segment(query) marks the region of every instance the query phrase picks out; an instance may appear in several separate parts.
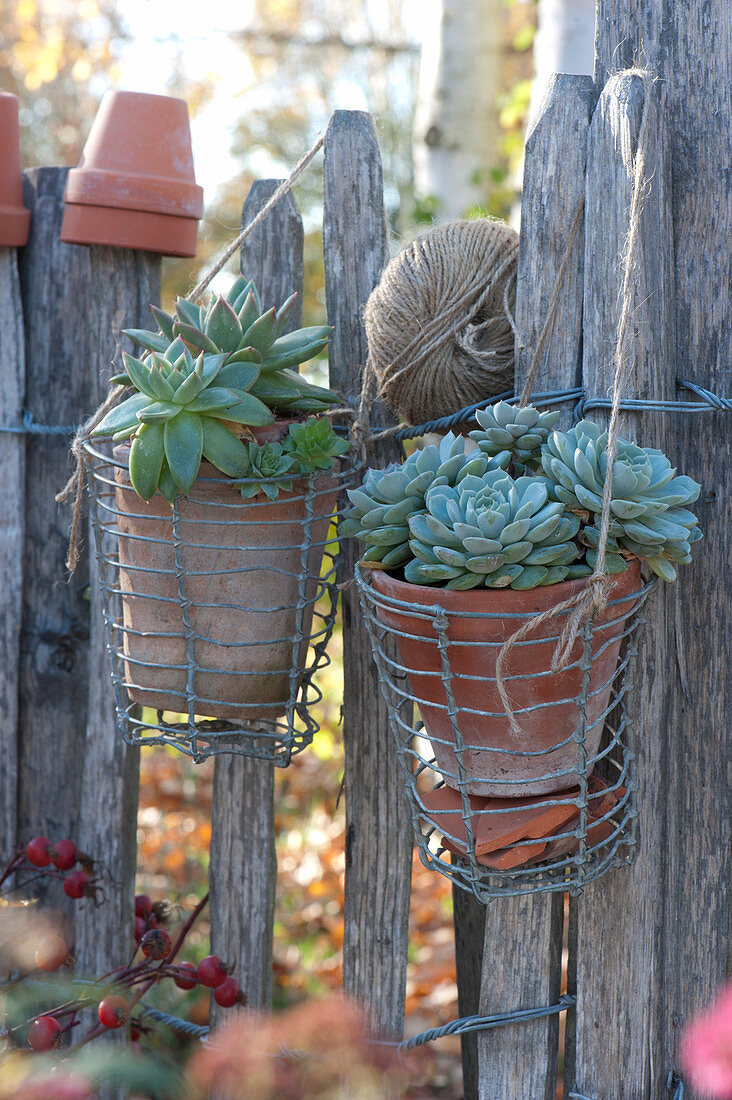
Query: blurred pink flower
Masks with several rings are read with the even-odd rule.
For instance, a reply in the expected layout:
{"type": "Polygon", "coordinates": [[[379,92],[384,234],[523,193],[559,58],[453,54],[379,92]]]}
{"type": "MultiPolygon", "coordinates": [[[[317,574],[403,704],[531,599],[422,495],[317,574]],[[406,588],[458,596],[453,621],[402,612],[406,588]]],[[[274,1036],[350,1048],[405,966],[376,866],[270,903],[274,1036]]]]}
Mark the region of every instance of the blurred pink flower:
{"type": "Polygon", "coordinates": [[[54,1070],[47,1073],[33,1075],[25,1079],[12,1095],[10,1100],[92,1100],[94,1093],[90,1081],[76,1073],[54,1070]]]}
{"type": "Polygon", "coordinates": [[[721,992],[711,1009],[688,1025],[682,1040],[680,1056],[682,1066],[689,1078],[690,1083],[695,1090],[716,1100],[732,1100],[732,983],[730,983],[721,992]]]}

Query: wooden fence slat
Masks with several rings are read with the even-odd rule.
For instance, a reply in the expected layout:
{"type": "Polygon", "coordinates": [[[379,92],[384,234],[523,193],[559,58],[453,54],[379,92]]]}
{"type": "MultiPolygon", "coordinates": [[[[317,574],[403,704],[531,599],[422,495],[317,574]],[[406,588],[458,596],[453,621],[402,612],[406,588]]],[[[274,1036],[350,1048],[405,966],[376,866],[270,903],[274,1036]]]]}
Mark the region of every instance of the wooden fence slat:
{"type": "MultiPolygon", "coordinates": [[[[91,560],[89,564],[91,621],[85,751],[83,758],[78,844],[108,869],[104,887],[104,907],[100,911],[88,902],[76,910],[76,956],[78,973],[96,976],[124,963],[132,949],[134,893],[137,845],[136,838],[139,777],[139,750],[125,744],[117,727],[115,697],[105,639],[101,594],[97,581],[97,569],[91,526],[88,533],[91,560]]],[[[120,347],[133,352],[136,346],[120,332],[126,327],[151,327],[152,317],[148,305],[160,303],[160,258],[154,254],[122,249],[97,247],[80,249],[88,261],[90,294],[85,307],[85,322],[89,335],[89,361],[87,365],[93,407],[106,398],[113,357],[121,367],[120,347]]],[[[108,553],[116,553],[113,536],[109,536],[108,553]]]]}
{"type": "MultiPolygon", "coordinates": [[[[668,857],[667,778],[669,762],[674,756],[670,717],[673,693],[662,686],[672,677],[675,660],[675,587],[660,583],[640,645],[636,699],[640,826],[640,849],[632,868],[613,871],[576,900],[576,943],[572,943],[577,981],[576,1057],[570,1049],[567,1064],[567,1083],[590,1096],[645,1097],[661,1095],[673,1057],[670,1051],[657,1061],[653,1053],[654,1019],[663,1008],[664,879],[668,857]]],[[[622,273],[620,259],[627,234],[635,157],[645,96],[641,78],[619,75],[611,78],[603,91],[591,127],[587,176],[587,222],[585,283],[584,372],[587,397],[605,396],[612,385],[613,359],[622,273]]],[[[639,233],[638,271],[633,286],[633,330],[628,343],[633,359],[624,392],[646,398],[675,397],[676,355],[671,191],[665,127],[654,100],[650,109],[646,153],[647,187],[639,233]]],[[[674,438],[677,423],[670,415],[648,413],[623,415],[622,434],[670,453],[687,469],[674,438]]]]}
{"type": "MultiPolygon", "coordinates": [[[[456,973],[458,992],[458,1013],[461,1018],[478,1014],[480,1007],[480,993],[486,918],[486,907],[476,900],[473,894],[453,884],[452,890],[455,945],[456,973]]],[[[478,1096],[478,1037],[476,1033],[461,1036],[461,1044],[464,1100],[475,1100],[478,1096]]]]}
{"type": "MultiPolygon", "coordinates": [[[[727,612],[732,584],[732,558],[729,551],[732,491],[732,418],[721,411],[704,417],[679,416],[673,441],[673,458],[684,472],[702,482],[702,496],[694,507],[705,535],[690,566],[682,566],[676,586],[674,646],[656,690],[668,696],[667,769],[663,780],[666,850],[663,881],[654,885],[663,895],[663,912],[648,1050],[659,1077],[678,1056],[678,1041],[691,1014],[709,1003],[728,970],[732,915],[730,806],[732,789],[732,618],[727,612]]],[[[642,46],[642,60],[658,77],[657,89],[669,136],[672,169],[677,361],[679,375],[728,397],[732,394],[732,297],[730,277],[732,230],[730,91],[732,84],[732,9],[726,0],[693,0],[683,5],[663,0],[642,11],[619,0],[599,0],[596,70],[600,74],[623,62],[642,46]]]]}
{"type": "MultiPolygon", "coordinates": [[[[343,723],[345,752],[346,828],[346,867],[343,987],[366,1007],[374,1029],[386,1035],[399,1035],[403,1028],[411,873],[411,826],[396,753],[368,644],[355,588],[351,585],[343,591],[344,669],[343,723]]],[[[372,119],[363,112],[336,111],[326,131],[324,175],[324,249],[327,316],[334,329],[330,344],[330,384],[343,393],[351,407],[356,409],[367,348],[360,314],[388,259],[388,232],[384,215],[381,161],[372,119]]],[[[394,445],[379,445],[369,451],[369,462],[379,465],[397,457],[394,445]]],[[[359,551],[350,539],[345,546],[345,577],[350,578],[359,551]]],[[[372,424],[394,422],[376,401],[371,410],[372,424]]]]}
{"type": "MultiPolygon", "coordinates": [[[[277,867],[275,847],[274,795],[274,765],[266,761],[237,756],[220,755],[215,760],[210,869],[212,949],[226,959],[236,960],[235,974],[253,1007],[269,1008],[272,997],[273,934],[277,867]]],[[[290,328],[302,323],[303,235],[302,220],[291,192],[280,200],[262,224],[242,246],[241,272],[256,282],[264,307],[279,306],[293,291],[300,294],[297,315],[290,328]]],[[[253,184],[243,208],[242,225],[249,223],[278,187],[280,180],[261,180],[253,184]]],[[[212,1002],[215,1021],[226,1014],[212,1002]]]]}
{"type": "MultiPolygon", "coordinates": [[[[77,837],[86,728],[89,641],[88,558],[85,547],[78,569],[68,583],[65,562],[68,532],[68,511],[55,503],[55,495],[71,473],[70,436],[31,435],[26,438],[26,511],[24,557],[25,570],[19,680],[19,724],[18,835],[21,843],[37,832],[52,838],[77,837]]],[[[91,293],[87,250],[59,242],[66,170],[42,167],[26,174],[25,201],[32,211],[30,238],[19,256],[26,348],[26,406],[40,425],[76,425],[94,406],[95,384],[90,376],[90,334],[85,322],[91,293]]],[[[38,891],[43,898],[51,891],[42,882],[38,891]]],[[[56,884],[52,883],[54,904],[59,899],[56,884]]]]}
{"type": "MultiPolygon", "coordinates": [[[[25,467],[25,439],[23,435],[0,432],[0,579],[0,741],[0,860],[9,859],[17,843],[18,706],[18,685],[24,563],[25,467]]],[[[0,247],[0,426],[20,425],[25,392],[25,361],[22,307],[16,250],[0,247]]]]}
{"type": "MultiPolygon", "coordinates": [[[[532,132],[527,137],[516,309],[517,325],[525,346],[517,348],[516,389],[521,390],[545,319],[576,210],[582,198],[588,126],[596,96],[590,79],[580,76],[561,76],[554,78],[532,132]]],[[[487,1014],[556,1003],[560,991],[563,896],[552,894],[494,900],[487,906],[480,1011],[487,1014]]],[[[553,1100],[557,1066],[558,1016],[478,1033],[479,1095],[482,1100],[501,1100],[508,1097],[553,1100]]],[[[533,385],[535,391],[570,388],[577,384],[581,352],[583,233],[581,226],[563,278],[561,297],[548,344],[549,351],[533,385]]]]}

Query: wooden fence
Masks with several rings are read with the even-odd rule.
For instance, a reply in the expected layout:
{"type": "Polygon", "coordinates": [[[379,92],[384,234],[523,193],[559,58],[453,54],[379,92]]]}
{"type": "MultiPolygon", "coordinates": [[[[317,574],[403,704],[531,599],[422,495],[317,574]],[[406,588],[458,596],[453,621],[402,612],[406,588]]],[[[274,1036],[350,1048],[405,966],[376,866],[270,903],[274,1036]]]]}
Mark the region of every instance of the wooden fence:
{"type": "MultiPolygon", "coordinates": [[[[454,899],[461,1015],[555,1004],[561,991],[563,933],[566,937],[568,991],[577,996],[577,1011],[568,1014],[564,1055],[565,1095],[604,1100],[660,1100],[677,1054],[679,1030],[691,1013],[710,1001],[724,973],[729,924],[730,618],[722,613],[732,590],[728,547],[731,454],[729,416],[627,413],[623,433],[662,448],[704,487],[698,511],[706,540],[678,582],[657,594],[641,650],[638,706],[641,848],[634,866],[610,873],[569,904],[568,930],[561,895],[499,899],[486,908],[462,893],[454,899]]],[[[646,93],[639,75],[607,75],[620,56],[629,65],[643,40],[646,63],[664,78],[652,86],[645,141],[649,182],[640,229],[640,268],[635,288],[633,396],[675,398],[677,375],[728,395],[732,376],[732,305],[729,276],[732,194],[722,167],[728,164],[731,49],[712,51],[707,23],[693,23],[668,0],[658,0],[659,23],[623,0],[599,0],[598,78],[557,77],[527,141],[517,304],[517,389],[524,378],[553,294],[575,211],[584,198],[584,217],[567,268],[539,389],[582,386],[589,398],[607,393],[635,155],[646,93]],[[689,60],[689,51],[706,64],[702,74],[689,60]]],[[[0,433],[0,704],[2,708],[0,850],[36,832],[74,835],[115,869],[105,910],[75,909],[78,967],[88,971],[122,959],[130,944],[138,751],[124,748],[115,726],[112,687],[99,634],[101,618],[86,558],[70,583],[63,572],[67,518],[52,501],[69,472],[66,435],[0,433]]],[[[146,254],[59,244],[64,170],[43,168],[28,175],[27,201],[33,212],[31,241],[21,253],[0,250],[0,425],[20,425],[23,406],[40,425],[72,425],[99,402],[121,327],[146,324],[147,304],[158,296],[158,261],[146,254]]],[[[343,591],[346,844],[344,986],[367,1006],[375,1031],[398,1036],[403,1023],[412,842],[398,769],[354,591],[343,591]]],[[[389,255],[379,153],[371,119],[359,112],[335,112],[325,142],[324,245],[331,381],[355,408],[366,350],[360,312],[389,255]]],[[[213,948],[240,960],[240,978],[252,1004],[267,1005],[271,995],[271,946],[275,888],[273,768],[255,760],[220,758],[216,761],[211,846],[213,948]]],[[[465,1095],[483,1100],[551,1100],[560,1061],[557,1015],[481,1033],[464,1042],[465,1095]]],[[[266,301],[279,300],[302,285],[302,227],[294,201],[288,197],[245,245],[241,268],[260,283],[266,301]]],[[[272,192],[273,180],[255,184],[243,210],[247,221],[272,192]]],[[[732,18],[724,0],[708,0],[720,25],[732,43],[732,18]]],[[[382,444],[371,459],[393,457],[382,444]]],[[[384,408],[371,419],[386,424],[384,408]]]]}

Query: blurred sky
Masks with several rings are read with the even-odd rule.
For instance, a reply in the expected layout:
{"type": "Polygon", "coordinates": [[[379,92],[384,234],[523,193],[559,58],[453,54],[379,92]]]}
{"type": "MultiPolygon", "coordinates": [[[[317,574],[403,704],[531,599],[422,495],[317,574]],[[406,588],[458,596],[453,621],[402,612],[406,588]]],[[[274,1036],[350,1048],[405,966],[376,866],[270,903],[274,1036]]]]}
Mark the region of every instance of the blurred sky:
{"type": "MultiPolygon", "coordinates": [[[[213,200],[217,188],[236,168],[229,151],[229,129],[248,105],[256,106],[257,92],[250,64],[241,45],[229,37],[229,33],[251,27],[255,20],[254,0],[155,0],[124,0],[123,17],[132,37],[121,52],[119,88],[169,95],[170,82],[176,71],[190,81],[209,81],[215,88],[212,102],[192,118],[192,137],[197,179],[204,190],[207,204],[213,200]]],[[[395,8],[399,10],[406,38],[417,43],[426,11],[436,0],[366,0],[368,33],[393,38],[389,25],[395,8]]],[[[366,109],[370,107],[358,82],[349,80],[347,68],[333,91],[332,109],[366,109]]],[[[344,22],[336,29],[347,38],[363,39],[364,27],[344,22]]],[[[258,175],[271,175],[272,165],[263,161],[249,166],[258,175]]],[[[323,30],[314,24],[313,33],[323,30]]]]}

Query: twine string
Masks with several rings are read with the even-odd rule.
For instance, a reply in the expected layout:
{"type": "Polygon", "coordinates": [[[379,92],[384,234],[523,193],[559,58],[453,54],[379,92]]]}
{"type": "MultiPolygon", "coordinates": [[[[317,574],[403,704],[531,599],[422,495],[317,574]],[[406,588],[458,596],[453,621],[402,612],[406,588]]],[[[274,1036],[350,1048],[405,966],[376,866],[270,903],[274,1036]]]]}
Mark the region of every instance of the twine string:
{"type": "MultiPolygon", "coordinates": [[[[607,606],[612,577],[605,572],[605,567],[610,525],[614,460],[617,453],[622,386],[632,358],[626,352],[626,338],[633,311],[632,281],[637,271],[639,230],[647,182],[645,168],[647,135],[650,123],[651,91],[651,75],[645,70],[634,68],[626,71],[626,75],[641,78],[644,89],[644,102],[633,168],[632,194],[628,215],[628,228],[622,252],[622,282],[619,296],[620,306],[614,354],[614,369],[611,410],[606,449],[606,471],[595,569],[579,593],[528,620],[504,644],[496,661],[496,686],[513,732],[518,735],[522,732],[514,714],[505,684],[505,670],[508,657],[514,645],[539,627],[560,615],[567,614],[567,621],[560,635],[552,657],[551,669],[559,672],[569,663],[579,631],[584,623],[602,613],[607,606]]],[[[534,376],[554,318],[562,283],[584,211],[583,199],[577,209],[557,277],[548,312],[520,398],[521,407],[528,401],[534,376]]]]}
{"type": "Polygon", "coordinates": [[[221,253],[207,272],[187,296],[187,301],[196,301],[226,264],[231,257],[266,218],[270,212],[285,194],[289,193],[293,186],[309,166],[324,144],[325,138],[322,134],[297,163],[286,180],[281,183],[271,197],[239,234],[221,253]]]}

